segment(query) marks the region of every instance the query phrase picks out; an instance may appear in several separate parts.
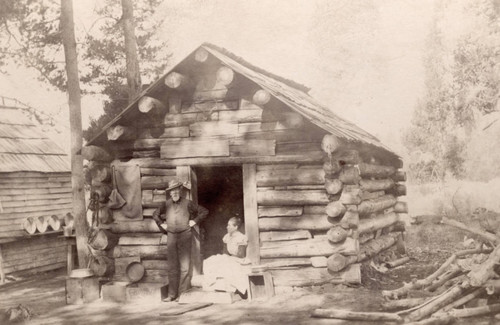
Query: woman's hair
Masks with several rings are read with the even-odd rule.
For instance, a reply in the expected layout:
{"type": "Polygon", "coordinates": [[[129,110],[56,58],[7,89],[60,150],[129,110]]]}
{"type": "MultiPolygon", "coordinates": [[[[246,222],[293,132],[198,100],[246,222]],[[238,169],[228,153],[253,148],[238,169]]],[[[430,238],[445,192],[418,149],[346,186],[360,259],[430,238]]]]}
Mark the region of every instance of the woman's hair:
{"type": "Polygon", "coordinates": [[[229,222],[232,222],[234,226],[235,225],[238,230],[239,228],[242,223],[242,222],[241,218],[237,217],[233,217],[229,219],[229,222]]]}

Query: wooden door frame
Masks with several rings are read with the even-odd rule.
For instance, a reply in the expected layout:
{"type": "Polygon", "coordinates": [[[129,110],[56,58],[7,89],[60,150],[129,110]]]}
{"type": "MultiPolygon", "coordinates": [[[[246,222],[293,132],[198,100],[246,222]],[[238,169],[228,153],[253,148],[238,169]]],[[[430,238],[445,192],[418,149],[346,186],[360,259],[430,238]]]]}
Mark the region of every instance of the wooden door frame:
{"type": "Polygon", "coordinates": [[[245,227],[245,233],[248,239],[247,253],[247,257],[253,265],[260,264],[260,243],[258,221],[257,189],[256,174],[256,164],[242,164],[243,186],[244,211],[245,227]]]}

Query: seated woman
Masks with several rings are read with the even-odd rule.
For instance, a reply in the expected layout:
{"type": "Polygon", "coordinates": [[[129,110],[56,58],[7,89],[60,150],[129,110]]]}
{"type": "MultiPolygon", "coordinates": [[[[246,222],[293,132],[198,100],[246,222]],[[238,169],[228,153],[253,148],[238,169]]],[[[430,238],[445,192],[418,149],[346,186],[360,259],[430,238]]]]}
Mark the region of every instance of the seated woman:
{"type": "Polygon", "coordinates": [[[243,264],[248,264],[245,260],[247,243],[248,241],[247,237],[238,230],[241,224],[241,219],[234,217],[228,220],[227,231],[229,232],[223,237],[224,249],[224,254],[213,255],[206,259],[203,264],[203,289],[209,291],[215,291],[238,292],[244,295],[248,289],[248,280],[247,275],[250,270],[243,264]]]}

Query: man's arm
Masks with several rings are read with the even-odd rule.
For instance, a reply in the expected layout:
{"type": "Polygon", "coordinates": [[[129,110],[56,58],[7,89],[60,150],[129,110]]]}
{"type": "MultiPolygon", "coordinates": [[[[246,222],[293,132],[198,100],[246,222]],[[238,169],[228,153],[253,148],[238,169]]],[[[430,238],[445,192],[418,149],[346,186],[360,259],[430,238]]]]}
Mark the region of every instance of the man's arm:
{"type": "Polygon", "coordinates": [[[165,213],[166,209],[166,203],[162,203],[161,206],[156,209],[153,213],[152,217],[155,221],[158,225],[158,223],[162,223],[161,216],[161,214],[165,213]]]}
{"type": "Polygon", "coordinates": [[[189,209],[190,218],[197,224],[198,224],[204,219],[207,217],[209,210],[191,201],[190,200],[189,209]]]}

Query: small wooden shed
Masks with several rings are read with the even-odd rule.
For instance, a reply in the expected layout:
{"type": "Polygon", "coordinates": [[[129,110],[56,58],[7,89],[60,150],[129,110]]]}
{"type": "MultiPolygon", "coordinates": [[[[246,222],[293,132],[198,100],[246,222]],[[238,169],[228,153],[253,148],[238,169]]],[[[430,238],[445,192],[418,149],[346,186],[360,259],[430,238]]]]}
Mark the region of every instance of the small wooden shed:
{"type": "Polygon", "coordinates": [[[210,44],[203,44],[148,88],[88,143],[87,156],[96,166],[111,162],[115,166],[139,166],[142,197],[142,215],[134,219],[115,221],[109,228],[121,237],[112,254],[116,261],[125,258],[140,259],[146,268],[145,282],[166,282],[164,241],[151,217],[153,210],[166,199],[164,190],[172,176],[190,181],[192,185],[189,196],[210,210],[209,216],[201,226],[201,244],[197,243],[193,256],[196,272],[201,272],[201,260],[221,251],[225,225],[231,216],[240,216],[244,221],[244,230],[249,239],[247,255],[253,264],[270,269],[277,287],[313,284],[342,278],[341,273],[350,265],[371,257],[401,240],[402,227],[398,213],[406,213],[406,203],[397,201],[406,191],[402,160],[376,138],[310,97],[306,87],[258,68],[225,50],[210,44]],[[299,267],[292,270],[279,267],[291,265],[299,267]]]}
{"type": "Polygon", "coordinates": [[[72,209],[71,176],[69,158],[64,151],[44,134],[40,125],[29,118],[27,113],[28,107],[13,99],[1,98],[0,105],[0,265],[5,274],[33,273],[60,268],[66,265],[66,244],[64,238],[60,238],[62,231],[54,231],[48,226],[51,222],[53,227],[60,230],[60,224],[54,221],[64,218],[72,209]],[[30,235],[23,227],[31,228],[30,235]],[[36,230],[37,222],[40,229],[36,230]]]}

